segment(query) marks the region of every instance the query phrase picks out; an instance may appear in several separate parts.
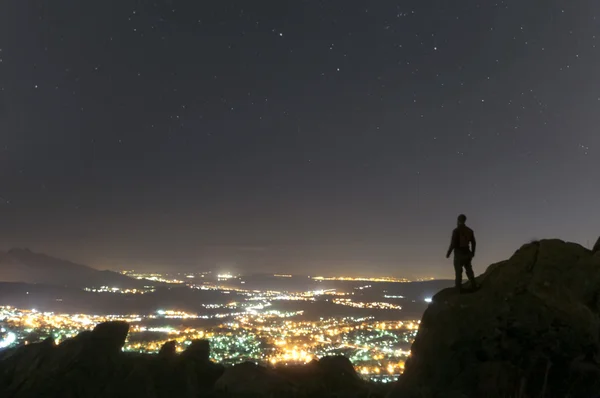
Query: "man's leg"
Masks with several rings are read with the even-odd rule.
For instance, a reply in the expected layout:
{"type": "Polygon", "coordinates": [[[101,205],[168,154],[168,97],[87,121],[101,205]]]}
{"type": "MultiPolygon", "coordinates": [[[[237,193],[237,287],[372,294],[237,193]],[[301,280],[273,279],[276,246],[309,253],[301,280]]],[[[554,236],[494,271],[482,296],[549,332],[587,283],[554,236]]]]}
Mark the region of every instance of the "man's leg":
{"type": "Polygon", "coordinates": [[[455,254],[454,258],[455,280],[455,287],[459,293],[462,291],[462,264],[460,256],[459,256],[455,254]]]}
{"type": "Polygon", "coordinates": [[[472,259],[470,256],[467,260],[466,258],[464,265],[467,276],[471,284],[471,288],[474,290],[477,289],[477,283],[475,279],[474,272],[472,266],[472,259]]]}

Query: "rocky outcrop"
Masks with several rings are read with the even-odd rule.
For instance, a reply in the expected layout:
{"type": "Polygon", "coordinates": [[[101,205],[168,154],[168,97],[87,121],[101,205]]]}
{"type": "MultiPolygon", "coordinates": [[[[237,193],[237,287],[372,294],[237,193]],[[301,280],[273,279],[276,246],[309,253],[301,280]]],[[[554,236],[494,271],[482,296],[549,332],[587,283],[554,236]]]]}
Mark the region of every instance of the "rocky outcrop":
{"type": "Polygon", "coordinates": [[[111,355],[116,355],[121,352],[127,337],[129,329],[129,326],[126,322],[116,321],[114,322],[102,323],[96,326],[90,335],[90,340],[87,346],[92,347],[96,350],[102,351],[111,355]]]}
{"type": "Polygon", "coordinates": [[[196,340],[191,342],[191,343],[187,349],[182,355],[189,358],[193,358],[200,361],[209,361],[210,353],[210,346],[208,340],[196,340]]]}
{"type": "Polygon", "coordinates": [[[191,350],[180,355],[174,355],[174,345],[168,345],[161,355],[144,355],[124,353],[122,349],[128,332],[128,324],[121,322],[109,322],[97,326],[93,331],[84,332],[56,346],[51,339],[10,350],[0,356],[0,397],[24,398],[35,397],[122,397],[142,396],[150,398],[159,397],[196,397],[200,394],[211,391],[216,381],[224,372],[223,366],[210,362],[204,352],[209,342],[195,342],[190,346],[191,350]]]}
{"type": "Polygon", "coordinates": [[[164,343],[160,350],[159,351],[158,355],[161,357],[171,358],[175,356],[176,354],[176,341],[169,341],[165,343],[164,343]]]}
{"type": "Polygon", "coordinates": [[[595,255],[596,254],[600,252],[600,236],[593,247],[592,251],[595,255]]]}
{"type": "Polygon", "coordinates": [[[318,373],[322,374],[329,379],[338,379],[347,382],[358,380],[359,378],[352,364],[348,358],[341,356],[326,356],[315,362],[313,366],[317,367],[318,373]]]}
{"type": "Polygon", "coordinates": [[[459,295],[450,289],[439,292],[425,312],[404,373],[400,378],[391,396],[400,398],[467,397],[546,397],[590,397],[600,394],[600,275],[600,257],[579,245],[556,240],[544,240],[523,246],[508,260],[492,265],[478,279],[482,288],[473,294],[459,295]]]}
{"type": "Polygon", "coordinates": [[[194,340],[181,354],[177,354],[175,341],[165,343],[157,355],[123,353],[122,348],[127,336],[128,324],[120,322],[109,322],[97,326],[94,330],[81,333],[75,337],[56,345],[52,339],[0,352],[0,397],[23,398],[39,397],[48,398],[85,398],[142,397],[146,398],[249,397],[384,397],[387,391],[359,379],[348,359],[341,357],[326,357],[303,366],[264,367],[249,362],[227,368],[210,361],[210,346],[207,340],[194,340]]]}

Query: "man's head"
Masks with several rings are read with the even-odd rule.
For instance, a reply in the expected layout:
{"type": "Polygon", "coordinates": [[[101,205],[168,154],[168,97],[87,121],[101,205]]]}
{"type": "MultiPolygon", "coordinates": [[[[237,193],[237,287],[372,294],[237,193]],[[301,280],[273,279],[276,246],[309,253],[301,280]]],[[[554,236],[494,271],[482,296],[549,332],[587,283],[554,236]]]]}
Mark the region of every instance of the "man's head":
{"type": "Polygon", "coordinates": [[[460,225],[464,225],[466,222],[467,218],[464,214],[460,214],[457,219],[457,223],[460,227],[460,225]]]}

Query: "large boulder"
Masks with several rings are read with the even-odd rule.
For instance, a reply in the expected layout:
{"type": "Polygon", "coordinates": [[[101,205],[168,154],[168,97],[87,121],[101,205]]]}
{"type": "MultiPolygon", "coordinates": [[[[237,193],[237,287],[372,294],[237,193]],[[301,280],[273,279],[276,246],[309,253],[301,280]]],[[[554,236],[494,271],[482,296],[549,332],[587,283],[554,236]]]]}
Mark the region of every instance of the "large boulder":
{"type": "Polygon", "coordinates": [[[600,379],[589,375],[600,375],[600,368],[597,363],[600,346],[600,258],[582,246],[557,240],[545,240],[524,245],[508,260],[492,265],[478,279],[482,287],[476,292],[464,295],[457,294],[453,289],[443,290],[436,295],[424,315],[406,367],[391,396],[400,398],[459,397],[546,397],[587,397],[600,393],[600,379]]]}
{"type": "Polygon", "coordinates": [[[171,358],[176,356],[176,341],[169,341],[165,343],[164,343],[158,353],[159,357],[163,358],[171,358]]]}
{"type": "Polygon", "coordinates": [[[193,340],[186,350],[181,354],[185,357],[193,359],[204,362],[208,362],[210,355],[210,345],[209,341],[204,339],[198,340],[193,340]]]}
{"type": "Polygon", "coordinates": [[[347,381],[360,379],[354,367],[349,359],[343,356],[324,356],[316,362],[316,366],[318,367],[320,372],[330,379],[335,378],[347,381]]]}
{"type": "Polygon", "coordinates": [[[17,387],[28,386],[31,380],[31,376],[37,374],[39,370],[46,366],[48,358],[55,347],[53,339],[47,339],[40,343],[27,345],[16,349],[7,350],[0,363],[0,396],[6,396],[17,387]]]}
{"type": "Polygon", "coordinates": [[[354,367],[349,359],[343,356],[326,356],[322,358],[315,364],[317,369],[318,377],[327,388],[339,391],[348,391],[346,390],[358,391],[365,388],[366,386],[356,372],[354,367]]]}
{"type": "Polygon", "coordinates": [[[129,330],[129,324],[121,321],[115,321],[111,322],[99,323],[92,331],[90,345],[95,349],[101,350],[107,353],[114,354],[120,353],[125,343],[129,330]]]}

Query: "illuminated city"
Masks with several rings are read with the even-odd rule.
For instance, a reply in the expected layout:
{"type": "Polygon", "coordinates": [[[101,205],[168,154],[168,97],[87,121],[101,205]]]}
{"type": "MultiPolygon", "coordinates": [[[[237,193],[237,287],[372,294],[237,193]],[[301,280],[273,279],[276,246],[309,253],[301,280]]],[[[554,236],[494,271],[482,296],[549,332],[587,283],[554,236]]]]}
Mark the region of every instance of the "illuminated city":
{"type": "MultiPolygon", "coordinates": [[[[395,380],[402,371],[419,325],[418,319],[404,319],[400,302],[405,296],[387,294],[368,300],[366,295],[378,282],[401,283],[397,280],[331,278],[345,288],[328,288],[302,291],[246,289],[245,278],[227,273],[171,276],[127,272],[128,276],[149,281],[149,285],[141,289],[122,289],[111,287],[86,288],[82,290],[100,297],[149,295],[158,291],[150,282],[158,282],[193,292],[204,291],[217,297],[214,301],[199,304],[200,311],[193,312],[175,308],[160,308],[148,313],[105,315],[62,313],[10,306],[0,306],[0,321],[3,325],[1,347],[32,343],[51,336],[58,343],[100,323],[113,320],[121,320],[130,323],[130,332],[123,350],[144,353],[157,353],[163,344],[169,341],[176,341],[176,348],[179,353],[195,339],[208,339],[211,343],[212,360],[225,364],[232,364],[249,361],[270,365],[302,364],[327,355],[344,355],[351,360],[359,374],[368,379],[384,382],[395,380]],[[306,316],[306,305],[348,309],[343,311],[361,311],[361,314],[306,316]],[[367,285],[346,282],[363,282],[367,280],[373,284],[367,285]],[[384,313],[384,317],[372,315],[373,311],[384,313]]],[[[273,278],[291,279],[292,275],[272,275],[273,278]]]]}

